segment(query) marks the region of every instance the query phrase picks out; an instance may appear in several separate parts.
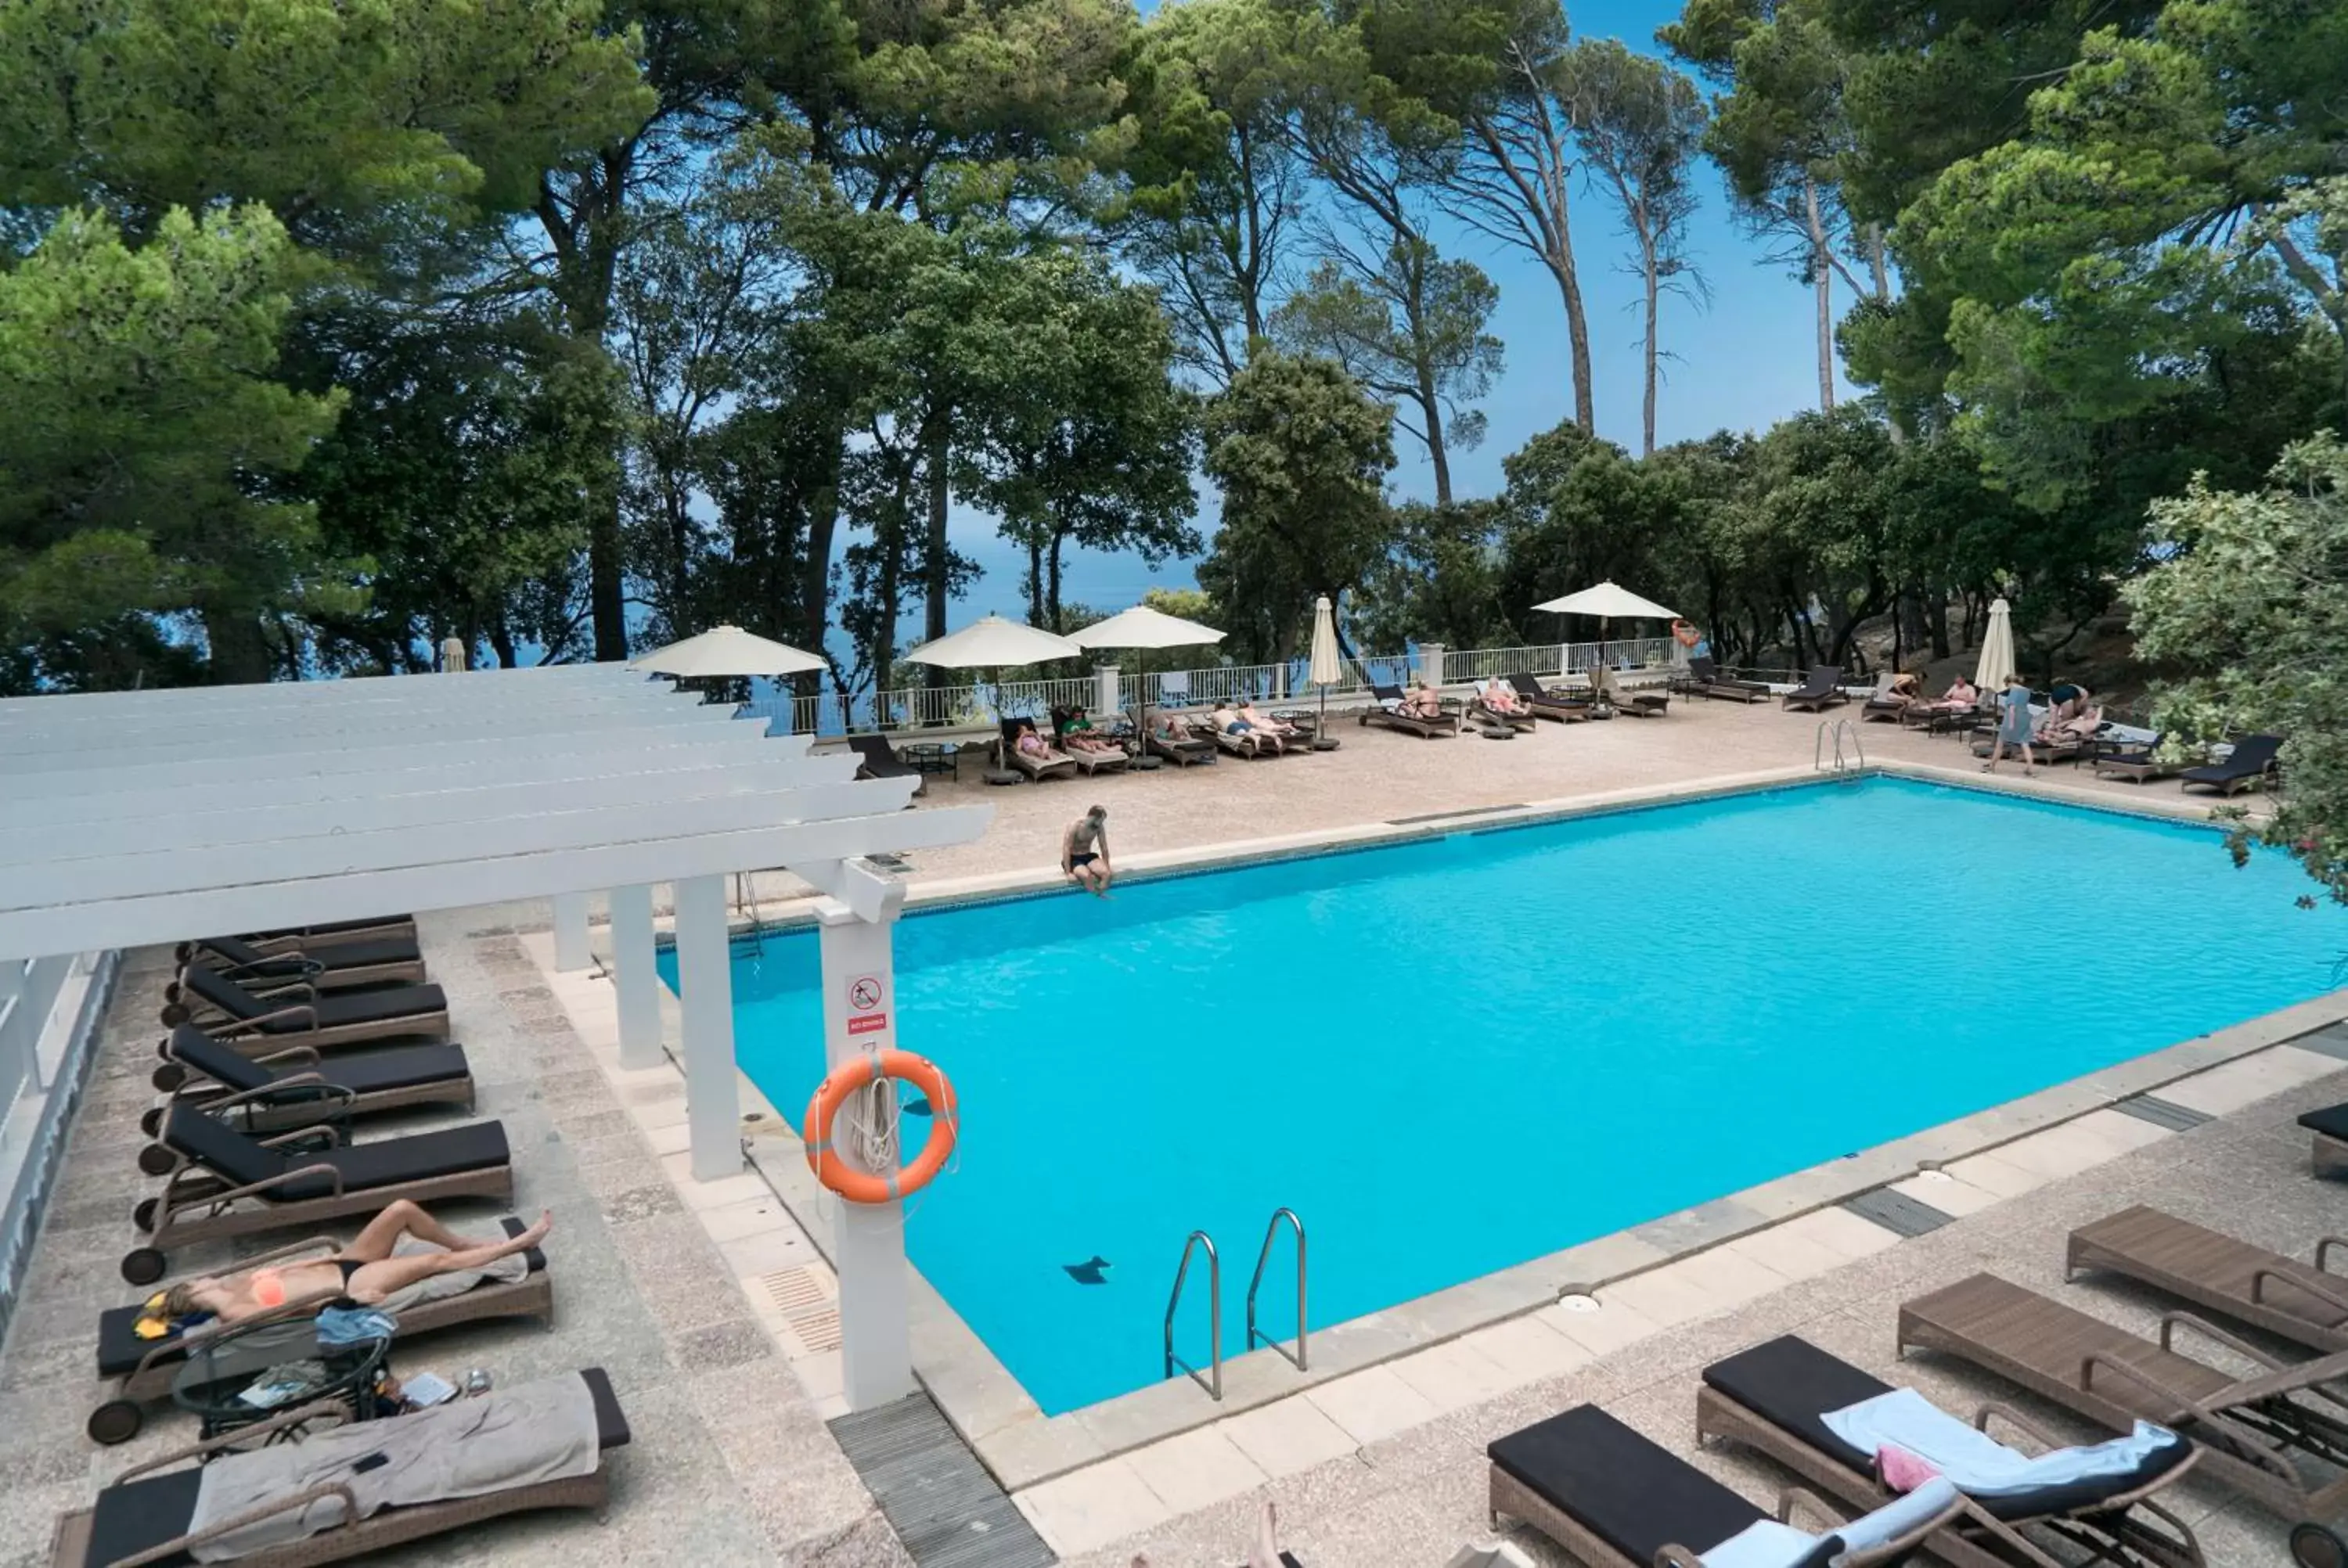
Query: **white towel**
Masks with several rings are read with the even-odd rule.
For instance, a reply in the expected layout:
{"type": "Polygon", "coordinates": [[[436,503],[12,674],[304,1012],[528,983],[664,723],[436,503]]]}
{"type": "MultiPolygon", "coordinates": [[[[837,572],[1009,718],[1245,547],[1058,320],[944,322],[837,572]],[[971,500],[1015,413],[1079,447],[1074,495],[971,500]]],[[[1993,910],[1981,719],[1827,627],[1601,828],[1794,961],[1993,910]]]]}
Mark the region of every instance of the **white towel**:
{"type": "Polygon", "coordinates": [[[1904,1535],[1949,1507],[1957,1500],[1957,1490],[1944,1481],[1935,1481],[1870,1512],[1837,1528],[1829,1537],[1813,1535],[1772,1520],[1758,1521],[1733,1537],[1701,1553],[1704,1568],[1794,1568],[1828,1558],[1815,1556],[1831,1540],[1838,1543],[1833,1554],[1878,1546],[1904,1535]]]}
{"type": "Polygon", "coordinates": [[[2153,1452],[2178,1440],[2169,1430],[2139,1420],[2131,1435],[2093,1445],[2059,1449],[2033,1458],[2005,1446],[1943,1410],[1911,1389],[1899,1389],[1821,1417],[1828,1428],[1849,1445],[1873,1456],[1889,1444],[1916,1455],[1968,1495],[1989,1497],[2016,1496],[2067,1483],[2130,1474],[2153,1452]]]}

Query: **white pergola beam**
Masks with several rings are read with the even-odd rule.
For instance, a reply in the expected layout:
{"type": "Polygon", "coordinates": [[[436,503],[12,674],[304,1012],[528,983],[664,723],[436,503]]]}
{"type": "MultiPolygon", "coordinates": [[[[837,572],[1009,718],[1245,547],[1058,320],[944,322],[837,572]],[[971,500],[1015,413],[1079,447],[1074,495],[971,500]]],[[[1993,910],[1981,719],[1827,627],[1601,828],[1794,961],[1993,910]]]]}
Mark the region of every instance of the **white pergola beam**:
{"type": "MultiPolygon", "coordinates": [[[[267,798],[281,779],[321,774],[378,774],[387,770],[441,769],[453,780],[515,761],[517,749],[509,736],[457,742],[416,742],[387,753],[373,750],[312,752],[289,757],[252,760],[225,758],[15,775],[0,785],[9,801],[45,799],[112,791],[164,789],[181,784],[241,782],[256,800],[267,798]]],[[[608,732],[560,733],[533,738],[526,750],[538,757],[596,752],[618,743],[647,747],[704,748],[736,737],[753,745],[765,738],[766,720],[727,721],[721,723],[671,726],[620,735],[608,732]]]]}
{"type": "Polygon", "coordinates": [[[155,740],[126,733],[115,747],[58,750],[9,747],[0,741],[0,789],[19,779],[52,773],[163,765],[184,767],[215,762],[241,763],[250,774],[278,765],[299,766],[311,757],[331,754],[382,753],[417,745],[566,736],[623,735],[640,732],[713,727],[736,722],[727,708],[674,702],[587,715],[520,712],[480,717],[427,714],[413,722],[385,723],[351,732],[278,734],[269,728],[231,728],[197,739],[155,740]]]}
{"type": "Polygon", "coordinates": [[[397,911],[464,907],[751,869],[967,843],[978,837],[994,814],[990,806],[964,806],[703,834],[685,834],[566,849],[508,854],[445,865],[414,866],[318,877],[0,910],[0,954],[41,957],[101,948],[173,943],[197,935],[370,917],[397,911]]]}
{"type": "Polygon", "coordinates": [[[909,802],[917,779],[898,778],[816,785],[776,794],[736,794],[654,804],[569,810],[207,848],[189,847],[0,867],[0,909],[17,910],[91,899],[133,897],[231,886],[249,882],[285,882],[416,866],[435,866],[499,855],[588,848],[600,844],[656,840],[670,835],[716,834],[899,811],[909,802]]]}
{"type": "Polygon", "coordinates": [[[137,691],[43,695],[0,699],[0,728],[31,718],[48,719],[81,714],[129,719],[142,714],[201,708],[214,711],[263,708],[281,711],[315,706],[331,708],[372,698],[384,689],[432,685],[447,693],[427,699],[436,702],[463,701],[488,694],[493,689],[524,686],[549,692],[648,682],[653,677],[617,662],[595,664],[546,665],[504,670],[204,687],[154,688],[137,691]]]}
{"type": "Polygon", "coordinates": [[[345,707],[261,715],[245,712],[228,714],[201,709],[138,718],[0,727],[0,751],[111,751],[139,744],[182,743],[249,731],[276,737],[362,735],[395,726],[439,728],[454,724],[488,724],[511,715],[568,715],[589,721],[606,716],[619,717],[650,709],[713,706],[652,682],[639,692],[630,687],[541,698],[508,692],[498,701],[447,704],[391,701],[354,703],[345,707]]]}
{"type": "MultiPolygon", "coordinates": [[[[530,815],[547,811],[551,794],[541,783],[284,804],[271,804],[173,814],[169,800],[106,822],[101,831],[60,832],[54,826],[0,827],[0,867],[174,849],[223,846],[530,815]]],[[[781,793],[853,780],[857,759],[844,753],[733,765],[585,777],[562,782],[559,799],[562,809],[670,804],[702,797],[781,793]]]]}
{"type": "Polygon", "coordinates": [[[583,780],[678,775],[767,762],[794,762],[808,757],[808,736],[760,738],[746,724],[686,746],[674,743],[582,752],[534,753],[458,770],[404,767],[393,771],[273,779],[262,789],[248,782],[138,788],[19,801],[0,791],[0,829],[48,828],[98,832],[107,824],[283,805],[365,801],[434,794],[458,787],[531,786],[551,794],[583,780]]]}

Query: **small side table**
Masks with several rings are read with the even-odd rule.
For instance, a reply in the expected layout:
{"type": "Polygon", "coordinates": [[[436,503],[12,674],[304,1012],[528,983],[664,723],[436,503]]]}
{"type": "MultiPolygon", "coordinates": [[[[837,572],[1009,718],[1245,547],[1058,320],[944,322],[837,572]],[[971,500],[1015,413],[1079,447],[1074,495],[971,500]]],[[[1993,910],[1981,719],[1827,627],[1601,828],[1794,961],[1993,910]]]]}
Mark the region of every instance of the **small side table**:
{"type": "MultiPolygon", "coordinates": [[[[368,1419],[377,1382],[386,1368],[390,1339],[375,1338],[327,1346],[317,1339],[313,1318],[296,1320],[266,1322],[224,1332],[191,1349],[171,1383],[173,1404],[198,1416],[203,1440],[272,1419],[290,1409],[332,1399],[348,1405],[355,1419],[368,1419]],[[308,1371],[301,1386],[263,1405],[246,1400],[243,1394],[288,1375],[297,1366],[308,1371]]],[[[298,1427],[273,1434],[271,1441],[291,1440],[300,1435],[298,1427]]]]}

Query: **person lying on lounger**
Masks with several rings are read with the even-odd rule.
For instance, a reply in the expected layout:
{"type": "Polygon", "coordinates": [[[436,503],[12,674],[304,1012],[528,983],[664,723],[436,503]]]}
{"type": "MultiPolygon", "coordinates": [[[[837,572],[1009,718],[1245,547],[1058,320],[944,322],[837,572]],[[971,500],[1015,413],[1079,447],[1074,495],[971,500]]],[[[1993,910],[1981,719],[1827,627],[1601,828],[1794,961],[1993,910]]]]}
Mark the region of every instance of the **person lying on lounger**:
{"type": "Polygon", "coordinates": [[[1499,715],[1522,715],[1529,712],[1530,705],[1502,681],[1493,679],[1485,682],[1480,691],[1480,702],[1488,711],[1499,715]]]}
{"type": "Polygon", "coordinates": [[[1160,711],[1157,715],[1157,733],[1159,739],[1171,743],[1185,743],[1195,739],[1190,720],[1179,712],[1160,711]]]}
{"type": "Polygon", "coordinates": [[[1060,737],[1063,744],[1069,750],[1089,753],[1121,753],[1124,749],[1122,744],[1096,730],[1083,708],[1073,709],[1060,737]]]}
{"type": "Polygon", "coordinates": [[[1255,737],[1260,741],[1268,740],[1279,750],[1284,750],[1284,745],[1279,737],[1260,730],[1257,724],[1229,701],[1225,701],[1213,711],[1212,721],[1219,732],[1229,734],[1255,737]]]}
{"type": "Polygon", "coordinates": [[[517,1236],[483,1240],[464,1236],[439,1224],[417,1204],[404,1199],[393,1202],[366,1225],[350,1245],[331,1257],[286,1263],[183,1282],[162,1292],[158,1315],[170,1320],[207,1312],[226,1324],[247,1320],[306,1298],[318,1298],[321,1304],[372,1306],[428,1277],[477,1269],[541,1244],[551,1229],[551,1211],[517,1236]],[[393,1255],[399,1241],[411,1236],[444,1250],[393,1255]]]}
{"type": "Polygon", "coordinates": [[[2065,718],[2051,713],[2039,724],[2038,736],[2043,742],[2054,743],[2075,740],[2083,741],[2095,738],[2104,723],[2101,707],[2088,707],[2065,718]]]}
{"type": "Polygon", "coordinates": [[[1979,705],[1980,691],[1965,677],[1960,673],[1952,679],[1947,690],[1933,706],[1953,712],[1972,710],[1979,705]]]}
{"type": "Polygon", "coordinates": [[[1259,733],[1268,735],[1283,745],[1290,741],[1303,741],[1307,738],[1303,733],[1289,723],[1262,713],[1250,701],[1243,701],[1239,711],[1242,720],[1251,724],[1259,733]]]}
{"type": "Polygon", "coordinates": [[[1016,737],[1014,746],[1019,753],[1040,762],[1060,760],[1061,754],[1041,738],[1032,723],[1023,723],[1016,737]]]}

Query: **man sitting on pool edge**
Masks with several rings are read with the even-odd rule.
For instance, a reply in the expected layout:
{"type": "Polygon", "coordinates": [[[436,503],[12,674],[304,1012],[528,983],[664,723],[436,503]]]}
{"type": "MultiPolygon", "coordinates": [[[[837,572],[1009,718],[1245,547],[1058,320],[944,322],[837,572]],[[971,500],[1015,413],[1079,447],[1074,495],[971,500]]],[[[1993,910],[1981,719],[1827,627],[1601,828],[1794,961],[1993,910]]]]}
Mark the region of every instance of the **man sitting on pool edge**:
{"type": "Polygon", "coordinates": [[[1105,833],[1106,807],[1097,804],[1069,827],[1063,840],[1063,873],[1097,897],[1106,897],[1113,873],[1105,833]]]}

